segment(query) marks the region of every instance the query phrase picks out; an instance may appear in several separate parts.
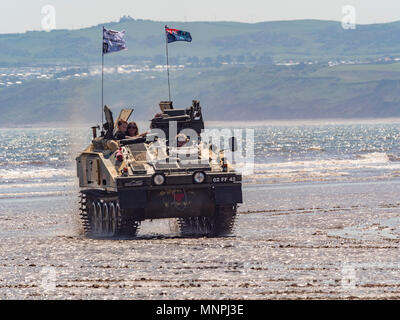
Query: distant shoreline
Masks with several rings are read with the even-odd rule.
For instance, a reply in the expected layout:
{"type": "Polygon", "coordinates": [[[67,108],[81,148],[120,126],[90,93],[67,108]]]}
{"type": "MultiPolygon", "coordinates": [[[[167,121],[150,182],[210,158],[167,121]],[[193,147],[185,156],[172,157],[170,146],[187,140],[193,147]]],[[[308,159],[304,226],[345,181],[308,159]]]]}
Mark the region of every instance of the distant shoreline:
{"type": "MultiPolygon", "coordinates": [[[[339,124],[375,124],[400,123],[400,117],[395,117],[393,118],[337,118],[315,119],[290,119],[268,120],[259,120],[261,121],[248,120],[236,121],[238,120],[227,121],[205,120],[205,128],[217,126],[225,126],[229,127],[246,125],[250,126],[279,125],[316,125],[339,124]]],[[[31,124],[21,124],[20,127],[29,128],[58,128],[62,129],[69,128],[89,128],[95,125],[95,122],[89,123],[74,123],[66,121],[61,122],[47,122],[31,124]]],[[[136,120],[139,126],[145,130],[146,126],[151,121],[145,120],[136,120]]],[[[12,125],[7,126],[5,125],[0,125],[0,129],[15,129],[19,127],[12,125]]]]}

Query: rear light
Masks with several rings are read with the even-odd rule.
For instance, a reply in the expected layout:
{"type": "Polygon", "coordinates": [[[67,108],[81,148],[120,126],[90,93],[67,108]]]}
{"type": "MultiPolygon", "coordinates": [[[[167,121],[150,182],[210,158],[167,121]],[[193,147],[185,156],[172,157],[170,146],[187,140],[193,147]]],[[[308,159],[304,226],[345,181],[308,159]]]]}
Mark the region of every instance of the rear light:
{"type": "Polygon", "coordinates": [[[123,162],[123,155],[121,151],[119,149],[116,153],[116,160],[121,162],[122,160],[123,162]]]}
{"type": "Polygon", "coordinates": [[[128,176],[128,168],[126,167],[125,166],[122,170],[121,174],[123,175],[121,176],[128,176]]]}
{"type": "Polygon", "coordinates": [[[222,166],[223,172],[227,172],[228,168],[228,165],[225,158],[220,159],[222,160],[222,166]]]}

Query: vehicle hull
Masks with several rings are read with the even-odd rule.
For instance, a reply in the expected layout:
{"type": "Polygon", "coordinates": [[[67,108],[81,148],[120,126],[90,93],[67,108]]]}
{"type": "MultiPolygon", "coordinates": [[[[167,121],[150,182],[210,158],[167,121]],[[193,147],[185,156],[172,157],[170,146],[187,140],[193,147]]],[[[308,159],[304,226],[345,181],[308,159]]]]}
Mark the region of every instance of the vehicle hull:
{"type": "Polygon", "coordinates": [[[208,185],[199,185],[199,186],[191,185],[184,186],[180,185],[172,185],[161,187],[143,187],[119,188],[115,195],[118,200],[120,208],[132,213],[137,220],[172,218],[180,218],[202,216],[213,216],[217,205],[235,205],[242,202],[241,184],[208,185]]]}

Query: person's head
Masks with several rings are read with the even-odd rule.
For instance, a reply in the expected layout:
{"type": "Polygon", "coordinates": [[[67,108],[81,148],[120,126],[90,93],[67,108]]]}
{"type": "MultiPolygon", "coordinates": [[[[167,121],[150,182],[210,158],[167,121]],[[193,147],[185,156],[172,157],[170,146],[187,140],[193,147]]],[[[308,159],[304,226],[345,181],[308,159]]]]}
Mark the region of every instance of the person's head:
{"type": "Polygon", "coordinates": [[[118,131],[123,132],[125,133],[127,129],[128,124],[127,121],[123,120],[119,120],[117,124],[118,126],[118,131]]]}
{"type": "Polygon", "coordinates": [[[134,122],[130,122],[127,127],[127,135],[131,136],[135,136],[139,134],[139,132],[137,124],[134,122]]]}
{"type": "Polygon", "coordinates": [[[180,147],[187,143],[189,139],[188,138],[185,134],[181,133],[179,133],[176,137],[177,143],[177,147],[180,147]]]}
{"type": "MultiPolygon", "coordinates": [[[[162,114],[160,113],[156,113],[154,117],[154,119],[162,117],[162,114]]],[[[153,129],[153,125],[151,121],[150,125],[150,129],[153,129]]]]}

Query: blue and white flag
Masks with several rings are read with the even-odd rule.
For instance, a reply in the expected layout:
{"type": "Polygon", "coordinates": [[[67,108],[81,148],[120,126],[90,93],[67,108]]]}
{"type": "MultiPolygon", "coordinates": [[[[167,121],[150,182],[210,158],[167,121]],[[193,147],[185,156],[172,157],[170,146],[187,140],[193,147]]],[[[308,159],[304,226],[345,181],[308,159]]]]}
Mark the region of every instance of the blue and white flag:
{"type": "Polygon", "coordinates": [[[125,31],[121,31],[107,30],[107,29],[103,27],[103,54],[107,54],[108,53],[121,51],[126,49],[125,31]]]}

